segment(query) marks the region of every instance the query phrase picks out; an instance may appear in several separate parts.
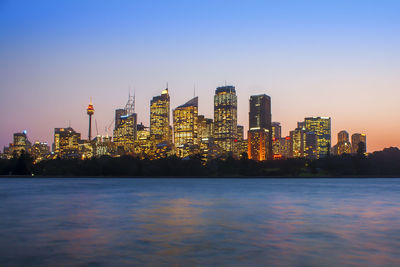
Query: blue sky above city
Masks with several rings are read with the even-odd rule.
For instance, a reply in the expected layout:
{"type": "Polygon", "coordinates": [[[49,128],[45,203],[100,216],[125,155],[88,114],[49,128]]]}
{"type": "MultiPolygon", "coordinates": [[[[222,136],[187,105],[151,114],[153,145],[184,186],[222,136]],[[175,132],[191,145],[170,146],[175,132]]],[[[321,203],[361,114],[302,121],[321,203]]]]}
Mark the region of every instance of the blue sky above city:
{"type": "Polygon", "coordinates": [[[248,126],[248,100],[250,95],[264,93],[271,96],[273,121],[281,121],[284,135],[296,127],[296,122],[308,116],[332,116],[332,136],[335,143],[337,131],[366,132],[369,151],[400,145],[400,108],[398,104],[400,97],[400,29],[400,1],[7,1],[1,0],[0,5],[0,105],[1,118],[0,147],[12,142],[12,133],[27,130],[31,141],[39,140],[52,143],[54,128],[70,125],[86,137],[87,129],[86,105],[92,97],[99,134],[104,134],[106,126],[112,122],[115,109],[125,105],[130,88],[136,92],[136,110],[140,121],[148,125],[150,100],[169,84],[172,109],[193,97],[194,86],[199,97],[199,113],[213,118],[213,96],[216,87],[227,83],[237,87],[239,124],[248,126]]]}

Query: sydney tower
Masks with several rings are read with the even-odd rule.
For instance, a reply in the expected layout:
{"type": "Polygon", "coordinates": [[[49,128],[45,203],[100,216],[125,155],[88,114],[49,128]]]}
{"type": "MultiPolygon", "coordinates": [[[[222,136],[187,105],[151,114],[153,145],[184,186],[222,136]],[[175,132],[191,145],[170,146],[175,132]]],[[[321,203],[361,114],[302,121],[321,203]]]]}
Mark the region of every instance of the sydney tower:
{"type": "Polygon", "coordinates": [[[94,113],[94,108],[92,102],[90,102],[87,108],[87,113],[89,116],[89,126],[88,139],[90,142],[91,138],[91,118],[94,113]]]}

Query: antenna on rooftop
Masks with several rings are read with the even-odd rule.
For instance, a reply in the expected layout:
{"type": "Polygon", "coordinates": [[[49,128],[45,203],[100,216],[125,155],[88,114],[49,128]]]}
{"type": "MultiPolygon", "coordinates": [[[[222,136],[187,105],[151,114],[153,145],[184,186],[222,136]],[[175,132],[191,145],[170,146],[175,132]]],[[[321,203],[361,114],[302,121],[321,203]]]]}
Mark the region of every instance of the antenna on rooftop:
{"type": "Polygon", "coordinates": [[[134,90],[133,95],[133,112],[135,112],[135,94],[136,96],[135,88],[132,90],[134,90]]]}
{"type": "Polygon", "coordinates": [[[134,100],[134,96],[131,96],[130,91],[131,90],[129,86],[129,90],[128,101],[125,106],[126,115],[130,115],[134,113],[134,108],[135,110],[134,106],[135,102],[134,100]]]}

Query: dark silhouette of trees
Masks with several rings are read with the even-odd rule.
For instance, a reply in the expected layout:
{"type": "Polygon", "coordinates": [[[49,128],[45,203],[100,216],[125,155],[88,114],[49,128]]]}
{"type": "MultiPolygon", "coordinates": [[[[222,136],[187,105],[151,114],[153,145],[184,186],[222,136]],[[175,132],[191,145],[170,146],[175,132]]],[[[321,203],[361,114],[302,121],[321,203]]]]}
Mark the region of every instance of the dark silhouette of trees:
{"type": "MultiPolygon", "coordinates": [[[[246,152],[238,160],[229,155],[224,158],[210,160],[206,164],[198,154],[182,159],[174,156],[156,160],[142,159],[130,156],[112,157],[106,156],[84,160],[74,159],[59,159],[42,161],[34,165],[30,156],[24,153],[9,160],[0,159],[0,175],[37,175],[53,177],[69,176],[76,177],[88,176],[131,177],[303,177],[317,177],[380,176],[395,176],[400,177],[400,149],[392,147],[365,156],[363,152],[351,155],[332,156],[316,160],[297,159],[273,160],[260,162],[248,159],[246,152]]],[[[365,150],[361,147],[360,152],[365,150]]]]}

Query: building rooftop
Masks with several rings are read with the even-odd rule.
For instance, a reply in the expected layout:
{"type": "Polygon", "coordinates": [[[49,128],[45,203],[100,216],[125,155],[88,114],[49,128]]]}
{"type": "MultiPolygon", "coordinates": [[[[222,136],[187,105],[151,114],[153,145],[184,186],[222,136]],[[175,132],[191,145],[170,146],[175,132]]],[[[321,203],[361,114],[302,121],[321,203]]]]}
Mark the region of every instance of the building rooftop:
{"type": "Polygon", "coordinates": [[[198,97],[195,97],[184,104],[180,106],[176,107],[179,108],[181,108],[194,106],[197,107],[198,105],[198,97]]]}
{"type": "Polygon", "coordinates": [[[225,86],[217,87],[216,91],[215,92],[216,94],[224,92],[227,93],[236,93],[235,88],[236,87],[229,85],[231,86],[225,86]]]}

